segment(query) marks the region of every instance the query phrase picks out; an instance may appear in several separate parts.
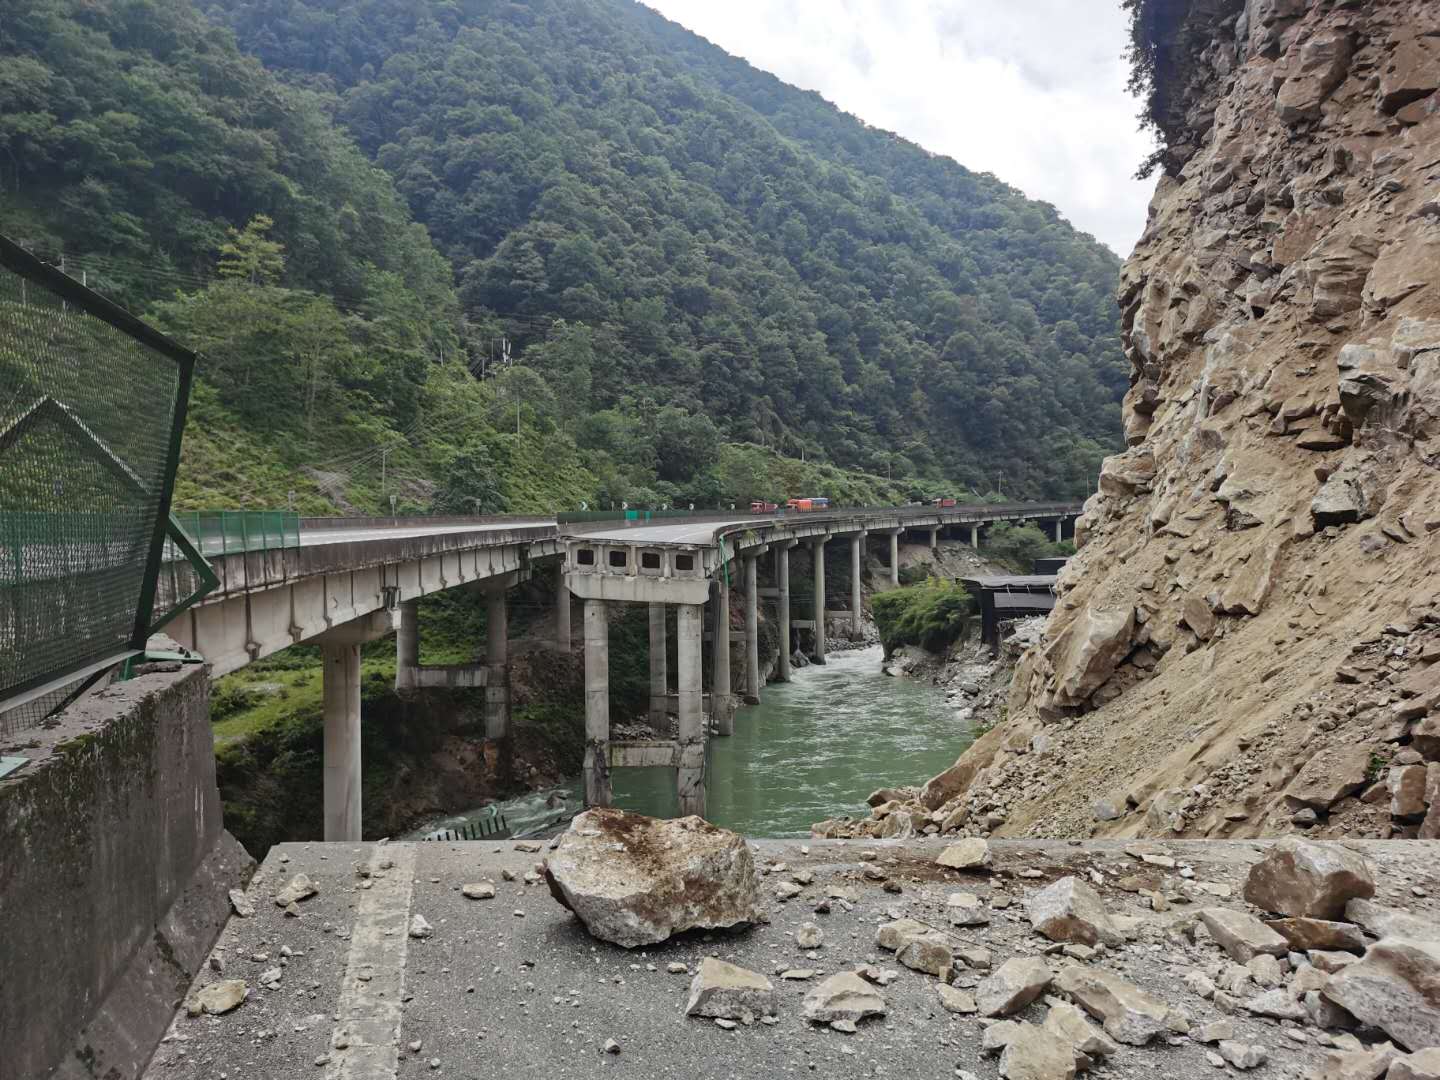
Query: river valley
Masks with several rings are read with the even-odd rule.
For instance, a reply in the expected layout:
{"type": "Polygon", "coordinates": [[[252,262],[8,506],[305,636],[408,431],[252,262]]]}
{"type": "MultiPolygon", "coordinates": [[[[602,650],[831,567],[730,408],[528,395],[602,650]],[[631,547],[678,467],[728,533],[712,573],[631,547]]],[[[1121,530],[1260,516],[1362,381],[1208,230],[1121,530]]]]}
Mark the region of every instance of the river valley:
{"type": "MultiPolygon", "coordinates": [[[[882,649],[877,646],[832,654],[824,666],[813,665],[795,671],[791,683],[767,685],[762,703],[738,710],[734,737],[709,740],[709,820],[751,836],[803,837],[815,821],[844,814],[864,815],[866,796],[875,788],[896,784],[919,784],[950,765],[974,737],[940,688],[921,681],[887,676],[881,669],[882,649]]],[[[415,837],[440,829],[452,829],[499,811],[517,835],[538,830],[580,806],[579,777],[566,786],[432,822],[415,837]]],[[[613,775],[616,806],[664,818],[677,815],[673,773],[666,768],[617,770],[613,775]]]]}

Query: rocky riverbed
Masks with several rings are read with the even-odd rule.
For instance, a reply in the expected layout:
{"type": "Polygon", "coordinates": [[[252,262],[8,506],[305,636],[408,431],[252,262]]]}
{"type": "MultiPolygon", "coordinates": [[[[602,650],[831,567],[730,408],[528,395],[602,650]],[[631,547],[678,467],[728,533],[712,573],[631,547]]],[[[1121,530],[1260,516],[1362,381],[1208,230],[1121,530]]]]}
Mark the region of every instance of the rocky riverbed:
{"type": "Polygon", "coordinates": [[[803,1075],[1048,1079],[1090,1066],[1102,1076],[1178,1080],[1223,1073],[1332,1080],[1434,1077],[1426,1054],[1440,1011],[1440,843],[1375,841],[1322,845],[1319,873],[1298,875],[1269,841],[986,841],[973,837],[957,852],[944,839],[873,842],[748,842],[760,910],[749,929],[696,931],[630,950],[598,941],[545,888],[543,865],[550,852],[536,843],[277,845],[237,906],[255,913],[232,919],[190,998],[200,1015],[182,1006],[146,1075],[164,1078],[326,1075],[436,1075],[564,1078],[623,1074],[654,1078],[803,1075]],[[300,874],[318,891],[286,910],[274,898],[300,874]],[[1265,859],[1275,872],[1251,873],[1265,859]]]}

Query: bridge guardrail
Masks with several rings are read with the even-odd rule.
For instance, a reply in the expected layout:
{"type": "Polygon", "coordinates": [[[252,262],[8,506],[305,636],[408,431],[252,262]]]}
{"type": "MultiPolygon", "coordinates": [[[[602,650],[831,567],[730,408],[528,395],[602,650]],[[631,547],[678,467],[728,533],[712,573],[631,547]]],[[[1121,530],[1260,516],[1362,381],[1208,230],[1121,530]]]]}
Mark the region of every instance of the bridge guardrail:
{"type": "MultiPolygon", "coordinates": [[[[199,551],[206,556],[300,547],[300,518],[296,513],[281,511],[199,511],[173,515],[199,551]]],[[[180,559],[182,555],[173,544],[167,544],[166,560],[180,559]]]]}

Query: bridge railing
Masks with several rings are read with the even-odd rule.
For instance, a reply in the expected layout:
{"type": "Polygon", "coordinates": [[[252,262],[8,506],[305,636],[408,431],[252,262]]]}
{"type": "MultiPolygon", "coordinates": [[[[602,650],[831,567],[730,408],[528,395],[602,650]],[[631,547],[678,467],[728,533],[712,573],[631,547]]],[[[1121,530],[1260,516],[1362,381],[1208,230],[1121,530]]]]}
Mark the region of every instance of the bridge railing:
{"type": "MultiPolygon", "coordinates": [[[[180,513],[172,515],[201,553],[206,556],[300,547],[300,518],[298,514],[282,511],[209,511],[180,513]]],[[[167,544],[166,560],[177,560],[184,557],[173,544],[167,544]]]]}

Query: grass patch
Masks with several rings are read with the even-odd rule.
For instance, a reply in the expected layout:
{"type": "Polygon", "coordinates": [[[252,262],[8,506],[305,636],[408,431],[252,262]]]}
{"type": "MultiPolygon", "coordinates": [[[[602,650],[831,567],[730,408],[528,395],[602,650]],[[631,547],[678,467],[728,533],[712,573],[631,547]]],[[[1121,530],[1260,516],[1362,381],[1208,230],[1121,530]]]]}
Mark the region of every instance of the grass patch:
{"type": "Polygon", "coordinates": [[[887,658],[898,648],[908,645],[917,645],[933,653],[940,653],[967,634],[973,609],[972,599],[963,586],[933,579],[923,583],[899,588],[874,596],[870,602],[887,658]]]}

